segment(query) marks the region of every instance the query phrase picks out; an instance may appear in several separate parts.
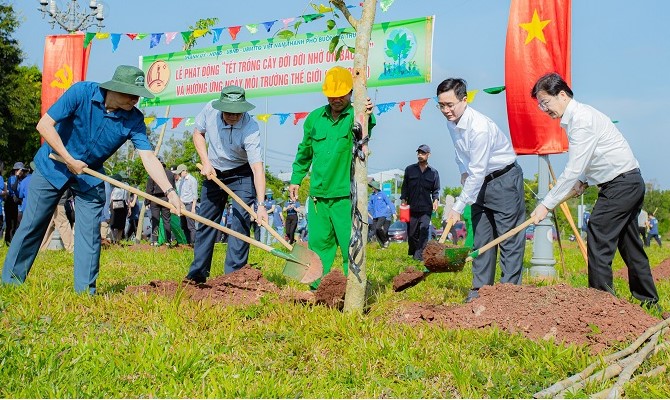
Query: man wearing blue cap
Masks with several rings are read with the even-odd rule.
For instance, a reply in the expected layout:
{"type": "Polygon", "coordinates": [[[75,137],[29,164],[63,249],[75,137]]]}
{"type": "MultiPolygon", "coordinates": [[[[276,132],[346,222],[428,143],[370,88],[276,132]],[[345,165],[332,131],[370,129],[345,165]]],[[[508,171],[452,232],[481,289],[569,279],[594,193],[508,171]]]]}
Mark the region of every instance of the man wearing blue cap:
{"type": "Polygon", "coordinates": [[[101,241],[100,232],[100,218],[105,202],[105,193],[103,180],[83,173],[86,167],[104,173],[103,163],[128,140],[132,141],[148,173],[165,192],[176,213],[181,213],[181,202],[175,190],[171,187],[147,137],[143,114],[135,107],[140,97],[154,97],[145,87],[145,77],[143,71],[135,67],[122,65],[117,68],[111,81],[100,84],[86,81],[76,83],[67,90],[38,122],[37,129],[45,141],[34,158],[36,169],[28,189],[28,197],[39,201],[29,201],[23,216],[23,222],[17,230],[5,259],[2,277],[3,283],[20,284],[24,282],[32,266],[54,211],[63,193],[69,188],[74,192],[77,220],[74,243],[74,290],[79,293],[95,294],[99,266],[101,241]],[[65,162],[61,163],[48,158],[53,153],[60,155],[65,162]]]}

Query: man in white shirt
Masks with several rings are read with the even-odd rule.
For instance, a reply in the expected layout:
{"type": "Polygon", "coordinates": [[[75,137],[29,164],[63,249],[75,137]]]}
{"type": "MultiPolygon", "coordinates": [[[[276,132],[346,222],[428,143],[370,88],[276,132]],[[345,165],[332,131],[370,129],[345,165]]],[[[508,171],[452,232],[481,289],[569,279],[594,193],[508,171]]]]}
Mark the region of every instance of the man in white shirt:
{"type": "MultiPolygon", "coordinates": [[[[197,195],[198,184],[196,179],[189,173],[185,164],[180,164],[175,171],[175,176],[178,180],[176,185],[178,193],[186,210],[195,213],[196,211],[197,195]]],[[[181,217],[181,227],[185,234],[189,245],[193,246],[195,242],[195,236],[196,232],[194,220],[183,215],[181,217]]]]}
{"type": "Polygon", "coordinates": [[[626,140],[607,116],[592,107],[573,100],[573,92],[565,81],[555,72],[542,76],[535,84],[530,95],[538,101],[539,108],[553,119],[560,119],[561,126],[566,129],[569,142],[569,157],[565,169],[552,189],[532,213],[536,224],[544,219],[551,210],[574,189],[579,196],[589,184],[599,186],[598,199],[593,208],[587,228],[588,279],[590,287],[615,294],[613,286],[612,262],[617,247],[629,271],[629,287],[633,296],[647,306],[655,305],[659,300],[647,257],[638,230],[637,218],[644,200],[645,185],[639,170],[639,164],[626,140]]]}
{"type": "MultiPolygon", "coordinates": [[[[516,162],[516,154],[509,139],[492,120],[468,106],[466,81],[458,78],[449,78],[437,86],[438,108],[448,121],[447,125],[455,148],[456,162],[461,174],[462,191],[448,215],[447,220],[459,221],[466,205],[472,204],[472,220],[474,236],[474,247],[479,248],[522,223],[525,218],[525,203],[522,170],[516,162]]],[[[523,260],[525,249],[525,233],[521,232],[500,244],[501,283],[521,284],[523,260]]],[[[473,259],[473,284],[466,299],[468,303],[478,296],[478,289],[485,285],[493,285],[495,277],[497,249],[495,248],[473,259]]]]}

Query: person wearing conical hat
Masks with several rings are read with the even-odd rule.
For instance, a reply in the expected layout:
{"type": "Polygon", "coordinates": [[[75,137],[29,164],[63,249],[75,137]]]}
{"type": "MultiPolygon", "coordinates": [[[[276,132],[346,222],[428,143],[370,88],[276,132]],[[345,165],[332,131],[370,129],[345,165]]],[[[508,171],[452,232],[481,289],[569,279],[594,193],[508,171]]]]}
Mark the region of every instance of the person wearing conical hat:
{"type": "Polygon", "coordinates": [[[84,167],[104,174],[103,163],[128,140],[132,142],[150,176],[165,190],[176,214],[181,212],[182,205],[176,192],[170,185],[160,163],[154,153],[146,133],[144,115],[135,107],[141,97],[153,98],[145,85],[145,73],[140,69],[126,64],[117,67],[111,80],[103,83],[85,81],[75,83],[56,101],[42,117],[36,127],[44,141],[34,158],[36,168],[28,189],[28,197],[40,201],[29,201],[4,261],[2,281],[9,284],[20,284],[24,282],[32,266],[54,211],[64,192],[69,188],[74,192],[77,226],[74,238],[74,288],[76,292],[95,294],[97,289],[97,279],[99,272],[101,242],[100,231],[100,218],[105,202],[105,191],[102,179],[84,173],[84,167]],[[50,158],[52,153],[60,156],[66,162],[62,163],[50,158]]]}
{"type": "MultiPolygon", "coordinates": [[[[257,205],[257,217],[261,220],[268,221],[268,214],[263,204],[266,185],[258,123],[247,113],[256,107],[247,101],[244,88],[236,86],[227,86],[222,89],[219,99],[210,101],[196,117],[193,141],[202,165],[201,174],[208,178],[215,176],[227,186],[249,206],[257,205]]],[[[202,224],[196,230],[194,250],[194,258],[184,282],[191,284],[203,283],[209,278],[217,230],[202,224]]],[[[220,223],[229,195],[216,183],[209,179],[203,181],[200,197],[201,201],[198,214],[203,217],[220,223]]],[[[247,264],[249,253],[249,244],[231,235],[228,240],[223,273],[228,274],[239,270],[247,264]]],[[[249,236],[251,225],[250,214],[235,201],[226,222],[235,231],[249,236]]]]}
{"type": "MultiPolygon", "coordinates": [[[[294,163],[289,189],[291,200],[298,200],[299,186],[311,167],[309,196],[307,204],[310,210],[310,217],[308,221],[309,241],[309,248],[320,256],[323,266],[324,275],[330,271],[338,246],[342,253],[344,275],[348,274],[348,251],[352,225],[350,196],[352,153],[354,138],[352,131],[355,117],[351,102],[353,86],[353,77],[347,68],[337,66],[330,69],[326,74],[322,87],[323,94],[327,97],[328,104],[318,108],[309,114],[304,123],[304,136],[298,147],[294,163]]],[[[375,118],[371,115],[373,106],[369,99],[366,106],[370,119],[368,126],[369,131],[375,126],[375,118]]],[[[311,285],[312,289],[316,288],[321,281],[317,280],[311,285]]]]}

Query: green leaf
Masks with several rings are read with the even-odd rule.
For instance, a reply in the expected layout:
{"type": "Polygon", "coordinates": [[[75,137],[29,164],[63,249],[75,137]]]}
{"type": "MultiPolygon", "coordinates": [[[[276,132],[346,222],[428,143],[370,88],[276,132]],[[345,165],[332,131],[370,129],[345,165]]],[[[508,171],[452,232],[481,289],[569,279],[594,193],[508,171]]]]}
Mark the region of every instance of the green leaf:
{"type": "Polygon", "coordinates": [[[339,42],[340,37],[339,35],[335,35],[331,40],[329,47],[329,52],[332,53],[334,52],[339,42]]]}
{"type": "Polygon", "coordinates": [[[335,55],[335,60],[338,61],[340,59],[341,53],[343,49],[346,46],[342,45],[337,49],[337,51],[335,55]]]}
{"type": "Polygon", "coordinates": [[[295,22],[293,26],[297,33],[298,28],[300,27],[303,22],[302,20],[299,20],[295,22]]]}
{"type": "Polygon", "coordinates": [[[355,49],[356,51],[355,47],[348,46],[348,49],[350,53],[355,54],[355,49]]]}
{"type": "Polygon", "coordinates": [[[326,24],[327,24],[327,30],[331,30],[336,26],[336,22],[332,19],[329,19],[326,24]]]}
{"type": "Polygon", "coordinates": [[[288,30],[283,30],[277,33],[277,37],[287,40],[291,39],[294,35],[294,34],[292,31],[288,30]]]}

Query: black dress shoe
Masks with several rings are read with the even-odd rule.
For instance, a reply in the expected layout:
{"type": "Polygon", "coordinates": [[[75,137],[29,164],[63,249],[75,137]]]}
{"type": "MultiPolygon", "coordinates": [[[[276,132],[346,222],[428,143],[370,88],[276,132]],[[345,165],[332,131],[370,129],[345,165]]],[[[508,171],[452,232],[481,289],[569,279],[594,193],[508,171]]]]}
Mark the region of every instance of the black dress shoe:
{"type": "Polygon", "coordinates": [[[182,281],[182,283],[189,285],[197,285],[202,284],[206,282],[206,279],[204,278],[191,278],[187,276],[182,281]]]}

